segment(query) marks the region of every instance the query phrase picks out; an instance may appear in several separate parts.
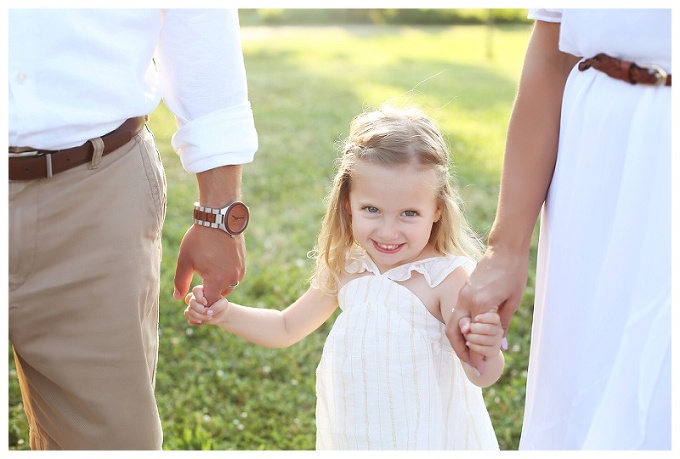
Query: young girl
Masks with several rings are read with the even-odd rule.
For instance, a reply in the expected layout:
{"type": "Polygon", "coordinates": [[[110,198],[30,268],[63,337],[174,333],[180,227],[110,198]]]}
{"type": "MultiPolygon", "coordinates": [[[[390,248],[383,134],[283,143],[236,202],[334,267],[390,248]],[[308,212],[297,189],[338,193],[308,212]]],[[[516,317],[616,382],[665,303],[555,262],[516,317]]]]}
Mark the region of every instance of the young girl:
{"type": "Polygon", "coordinates": [[[187,297],[185,315],[191,325],[206,323],[217,325],[254,343],[270,347],[287,347],[306,337],[327,320],[338,306],[342,309],[329,335],[317,371],[317,449],[499,449],[480,388],[494,383],[503,371],[504,359],[500,350],[502,333],[498,314],[494,311],[475,317],[473,322],[462,318],[460,325],[470,349],[484,355],[488,363],[483,375],[457,359],[445,334],[445,326],[456,304],[458,295],[482,248],[462,215],[458,197],[449,184],[448,150],[436,125],[419,110],[384,108],[355,117],[336,175],[318,241],[315,272],[309,290],[283,311],[245,307],[222,298],[208,307],[199,285],[187,297]]]}

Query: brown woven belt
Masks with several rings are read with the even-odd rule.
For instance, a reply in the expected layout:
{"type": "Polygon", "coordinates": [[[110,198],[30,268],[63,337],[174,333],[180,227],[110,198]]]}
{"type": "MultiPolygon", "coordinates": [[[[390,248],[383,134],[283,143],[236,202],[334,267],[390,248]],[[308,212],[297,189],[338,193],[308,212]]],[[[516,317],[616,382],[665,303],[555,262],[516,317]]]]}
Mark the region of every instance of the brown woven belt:
{"type": "Polygon", "coordinates": [[[666,86],[670,87],[672,83],[672,76],[668,74],[659,66],[653,66],[643,67],[629,61],[622,60],[600,53],[593,57],[586,59],[579,63],[578,67],[581,72],[591,67],[604,73],[613,78],[627,82],[634,85],[636,84],[660,86],[666,86]]]}
{"type": "MultiPolygon", "coordinates": [[[[50,177],[56,174],[86,163],[92,161],[94,150],[94,143],[100,139],[94,139],[80,146],[62,150],[36,150],[29,147],[9,147],[9,180],[32,180],[50,177]]],[[[113,152],[126,144],[140,131],[147,121],[148,116],[141,116],[126,120],[121,126],[100,138],[103,145],[103,155],[113,152]]]]}

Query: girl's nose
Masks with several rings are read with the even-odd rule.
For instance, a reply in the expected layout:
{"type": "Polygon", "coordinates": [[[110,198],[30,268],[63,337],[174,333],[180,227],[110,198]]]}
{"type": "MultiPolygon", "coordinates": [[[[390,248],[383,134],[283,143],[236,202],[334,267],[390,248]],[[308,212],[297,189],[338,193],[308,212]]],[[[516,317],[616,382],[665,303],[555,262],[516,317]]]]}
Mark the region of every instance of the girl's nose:
{"type": "Polygon", "coordinates": [[[381,223],[378,234],[383,241],[389,241],[397,238],[399,234],[397,222],[392,219],[385,218],[381,223]]]}

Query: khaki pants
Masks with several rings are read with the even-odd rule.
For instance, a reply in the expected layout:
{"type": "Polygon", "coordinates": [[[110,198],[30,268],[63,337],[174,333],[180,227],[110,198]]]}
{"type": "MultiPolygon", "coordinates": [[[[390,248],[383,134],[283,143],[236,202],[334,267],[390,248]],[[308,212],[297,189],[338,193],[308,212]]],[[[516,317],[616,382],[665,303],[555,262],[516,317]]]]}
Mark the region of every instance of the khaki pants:
{"type": "Polygon", "coordinates": [[[30,425],[31,449],[161,449],[162,433],[154,392],[158,345],[158,310],[162,223],[165,217],[166,187],[164,171],[151,133],[144,127],[141,132],[125,146],[103,157],[97,170],[83,165],[46,179],[9,182],[9,337],[13,346],[25,411],[30,425]]]}

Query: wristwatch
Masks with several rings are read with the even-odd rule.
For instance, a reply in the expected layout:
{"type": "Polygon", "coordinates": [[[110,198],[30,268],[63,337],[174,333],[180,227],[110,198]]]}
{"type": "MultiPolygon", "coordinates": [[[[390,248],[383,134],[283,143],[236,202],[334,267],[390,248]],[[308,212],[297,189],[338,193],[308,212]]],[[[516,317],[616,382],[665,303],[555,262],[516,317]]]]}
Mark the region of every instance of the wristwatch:
{"type": "Polygon", "coordinates": [[[248,224],[250,215],[248,207],[241,201],[235,201],[222,208],[213,208],[200,205],[198,202],[194,203],[193,222],[198,225],[213,228],[220,229],[228,234],[232,237],[242,233],[246,228],[248,224]]]}

